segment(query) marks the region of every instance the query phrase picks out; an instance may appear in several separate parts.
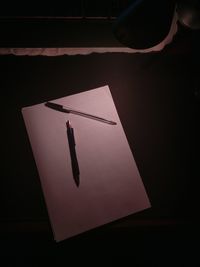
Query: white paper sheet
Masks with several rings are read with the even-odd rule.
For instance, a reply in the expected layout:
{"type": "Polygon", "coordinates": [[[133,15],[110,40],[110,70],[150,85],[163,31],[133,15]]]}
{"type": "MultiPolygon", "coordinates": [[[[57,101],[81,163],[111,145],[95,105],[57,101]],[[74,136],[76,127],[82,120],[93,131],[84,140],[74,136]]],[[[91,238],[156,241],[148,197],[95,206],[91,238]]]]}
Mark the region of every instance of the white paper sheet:
{"type": "Polygon", "coordinates": [[[150,203],[143,184],[116,109],[108,86],[95,89],[55,100],[53,102],[64,105],[115,121],[118,125],[111,125],[77,115],[64,113],[46,107],[44,103],[28,107],[23,108],[22,112],[39,174],[54,235],[56,241],[60,241],[89,230],[150,207],[150,203]],[[80,184],[78,188],[73,179],[70,155],[66,129],[66,120],[70,120],[74,131],[76,142],[76,149],[80,172],[80,184]]]}

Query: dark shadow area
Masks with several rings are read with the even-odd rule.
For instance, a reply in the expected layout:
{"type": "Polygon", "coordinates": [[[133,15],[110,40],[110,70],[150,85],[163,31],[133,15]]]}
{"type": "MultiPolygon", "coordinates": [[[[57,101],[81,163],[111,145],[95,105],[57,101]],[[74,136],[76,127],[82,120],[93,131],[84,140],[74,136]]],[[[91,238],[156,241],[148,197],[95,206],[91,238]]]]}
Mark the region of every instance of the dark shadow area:
{"type": "Polygon", "coordinates": [[[42,233],[33,235],[29,233],[18,235],[14,235],[1,238],[1,258],[5,267],[18,266],[58,266],[69,265],[73,262],[74,265],[101,266],[107,265],[112,266],[166,266],[198,266],[199,262],[198,251],[198,245],[199,236],[196,234],[197,230],[197,225],[178,226],[174,226],[162,227],[164,226],[148,227],[140,227],[129,229],[106,229],[98,231],[93,231],[59,243],[55,243],[49,236],[42,233]]]}
{"type": "Polygon", "coordinates": [[[11,19],[0,18],[0,47],[43,47],[41,48],[50,47],[105,47],[110,46],[108,47],[117,46],[115,47],[123,46],[113,37],[112,30],[113,20],[89,19],[77,19],[77,20],[61,18],[62,19],[44,19],[38,18],[34,19],[30,18],[24,19],[15,18],[11,19]]]}

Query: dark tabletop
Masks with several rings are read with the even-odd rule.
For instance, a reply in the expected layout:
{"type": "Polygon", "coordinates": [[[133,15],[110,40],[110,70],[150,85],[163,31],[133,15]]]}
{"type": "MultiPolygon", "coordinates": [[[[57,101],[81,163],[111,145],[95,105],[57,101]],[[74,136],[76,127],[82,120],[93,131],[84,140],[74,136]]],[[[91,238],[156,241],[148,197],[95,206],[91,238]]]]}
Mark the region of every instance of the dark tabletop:
{"type": "Polygon", "coordinates": [[[199,33],[193,33],[183,30],[176,36],[175,41],[159,53],[139,54],[112,53],[54,57],[26,56],[20,57],[9,55],[0,57],[1,119],[1,159],[2,165],[0,195],[1,203],[0,230],[1,244],[9,266],[11,260],[18,264],[29,266],[43,266],[47,261],[49,265],[59,266],[71,259],[76,263],[78,253],[83,259],[83,263],[93,263],[87,249],[96,256],[97,262],[106,261],[110,263],[120,260],[132,260],[133,264],[146,263],[154,263],[154,266],[167,266],[173,258],[177,261],[190,263],[197,259],[195,242],[199,236],[198,226],[199,222],[199,180],[200,176],[199,163],[200,134],[198,128],[200,116],[200,84],[199,37],[199,33]],[[57,244],[53,241],[53,237],[37,171],[21,112],[22,107],[39,103],[92,89],[105,85],[109,85],[117,109],[128,140],[150,200],[152,207],[149,209],[57,244]]]}

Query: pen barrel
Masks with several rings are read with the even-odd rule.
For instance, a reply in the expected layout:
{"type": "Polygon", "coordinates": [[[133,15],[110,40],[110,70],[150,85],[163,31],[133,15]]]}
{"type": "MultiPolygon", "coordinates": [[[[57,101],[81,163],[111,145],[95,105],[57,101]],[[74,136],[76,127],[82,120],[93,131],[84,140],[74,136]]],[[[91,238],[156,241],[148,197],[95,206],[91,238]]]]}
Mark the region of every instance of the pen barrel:
{"type": "Polygon", "coordinates": [[[79,168],[78,161],[75,148],[74,146],[70,148],[71,160],[72,169],[73,173],[74,176],[78,176],[80,173],[79,168]]]}
{"type": "Polygon", "coordinates": [[[88,113],[83,112],[76,110],[67,109],[69,112],[74,114],[82,116],[88,118],[96,120],[102,122],[112,125],[116,125],[117,123],[113,121],[108,120],[104,118],[94,115],[92,115],[88,113]]]}
{"type": "Polygon", "coordinates": [[[67,133],[69,146],[71,161],[72,170],[73,174],[75,180],[77,180],[76,183],[78,183],[80,171],[79,170],[78,160],[77,158],[75,146],[76,146],[75,143],[74,133],[73,128],[70,127],[67,129],[67,133]]]}

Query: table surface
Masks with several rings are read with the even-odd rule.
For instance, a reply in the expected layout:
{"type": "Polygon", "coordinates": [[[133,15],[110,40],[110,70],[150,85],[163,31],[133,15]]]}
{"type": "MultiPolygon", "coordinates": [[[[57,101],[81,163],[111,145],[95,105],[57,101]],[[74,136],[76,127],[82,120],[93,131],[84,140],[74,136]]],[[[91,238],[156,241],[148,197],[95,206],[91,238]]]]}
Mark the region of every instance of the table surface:
{"type": "MultiPolygon", "coordinates": [[[[166,250],[170,248],[170,255],[185,263],[183,252],[195,252],[195,242],[198,238],[199,182],[199,132],[198,127],[200,116],[200,89],[199,32],[190,32],[184,29],[179,32],[172,43],[161,52],[146,54],[130,54],[118,53],[94,54],[83,56],[39,57],[1,56],[0,61],[1,77],[0,81],[1,93],[1,159],[2,163],[0,196],[1,200],[0,235],[2,247],[8,262],[9,255],[13,254],[13,263],[29,266],[40,266],[47,260],[49,265],[61,264],[67,260],[65,256],[68,251],[71,258],[76,262],[76,252],[84,256],[88,247],[98,258],[101,249],[104,256],[100,259],[110,261],[116,259],[132,259],[134,264],[155,262],[154,248],[159,255],[157,260],[167,255],[166,250]],[[106,84],[109,85],[115,103],[135,159],[151,202],[152,208],[62,242],[58,245],[54,241],[37,171],[21,113],[21,108],[30,105],[95,88],[106,84]],[[127,254],[130,248],[128,241],[132,243],[132,248],[136,251],[134,259],[127,254]],[[106,244],[104,249],[98,244],[102,243],[106,244]],[[151,246],[152,240],[155,240],[155,246],[151,246]],[[123,251],[122,256],[115,255],[123,251]]],[[[22,43],[28,46],[33,42],[40,47],[39,39],[43,37],[38,35],[38,42],[22,37],[22,43]]],[[[4,39],[4,44],[14,47],[11,39],[4,39]]],[[[91,260],[89,254],[85,259],[85,263],[91,260]]],[[[187,260],[192,262],[195,258],[191,258],[191,253],[187,260]]],[[[49,37],[50,46],[53,45],[52,37],[49,37]]]]}

